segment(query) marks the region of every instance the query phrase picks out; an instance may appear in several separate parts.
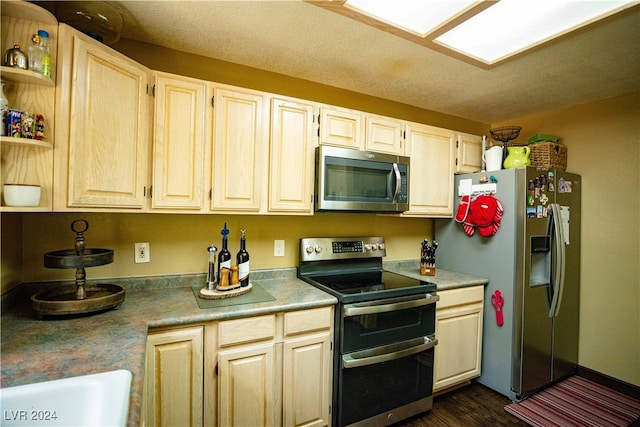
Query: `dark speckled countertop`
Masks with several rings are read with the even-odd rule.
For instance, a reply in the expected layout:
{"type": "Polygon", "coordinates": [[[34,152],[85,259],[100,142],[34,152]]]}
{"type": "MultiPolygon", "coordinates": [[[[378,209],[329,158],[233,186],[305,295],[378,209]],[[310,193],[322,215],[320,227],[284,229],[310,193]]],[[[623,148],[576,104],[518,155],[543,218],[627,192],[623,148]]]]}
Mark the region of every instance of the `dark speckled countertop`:
{"type": "Polygon", "coordinates": [[[487,278],[440,269],[436,267],[436,273],[434,276],[420,275],[420,267],[419,260],[402,260],[398,261],[383,262],[384,268],[390,271],[402,274],[406,276],[429,282],[436,284],[439,291],[444,290],[479,285],[485,285],[489,282],[487,278]]]}
{"type": "MultiPolygon", "coordinates": [[[[204,282],[204,275],[185,275],[109,280],[126,288],[126,300],[116,309],[84,317],[38,319],[31,308],[29,296],[37,291],[42,284],[24,284],[3,297],[1,324],[1,387],[7,387],[121,369],[129,370],[133,373],[128,426],[139,426],[140,420],[147,332],[151,328],[176,326],[332,305],[338,302],[335,298],[296,278],[296,268],[268,270],[252,273],[252,282],[257,283],[274,297],[275,301],[229,306],[212,309],[200,309],[190,286],[204,282]]],[[[417,260],[386,263],[384,268],[438,284],[438,290],[487,283],[486,279],[439,270],[435,276],[420,276],[417,260]]]]}

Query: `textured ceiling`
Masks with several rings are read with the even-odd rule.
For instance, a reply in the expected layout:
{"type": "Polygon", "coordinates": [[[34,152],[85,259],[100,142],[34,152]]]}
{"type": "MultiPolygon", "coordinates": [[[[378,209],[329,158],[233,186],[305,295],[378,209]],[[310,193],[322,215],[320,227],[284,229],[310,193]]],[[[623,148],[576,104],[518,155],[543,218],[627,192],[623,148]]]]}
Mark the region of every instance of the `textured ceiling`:
{"type": "Polygon", "coordinates": [[[300,0],[278,1],[219,1],[110,1],[124,16],[123,37],[321,83],[489,124],[640,90],[640,6],[603,23],[489,70],[482,69],[300,0]]]}

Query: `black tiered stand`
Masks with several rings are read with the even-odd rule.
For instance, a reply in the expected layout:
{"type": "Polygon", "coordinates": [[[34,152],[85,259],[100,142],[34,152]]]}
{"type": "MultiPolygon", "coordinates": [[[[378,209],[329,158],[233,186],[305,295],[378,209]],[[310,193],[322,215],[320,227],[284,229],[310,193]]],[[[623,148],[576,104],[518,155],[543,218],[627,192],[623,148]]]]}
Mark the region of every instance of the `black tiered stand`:
{"type": "Polygon", "coordinates": [[[86,284],[86,278],[85,267],[91,267],[109,264],[113,262],[114,251],[110,249],[85,249],[84,244],[84,233],[88,228],[88,222],[84,220],[74,220],[71,225],[71,230],[76,233],[75,245],[74,249],[49,252],[44,255],[44,265],[49,268],[70,269],[76,268],[76,276],[75,285],[64,285],[35,294],[31,299],[33,308],[39,316],[54,315],[65,315],[93,313],[117,307],[125,300],[125,290],[121,286],[110,284],[86,284]]]}

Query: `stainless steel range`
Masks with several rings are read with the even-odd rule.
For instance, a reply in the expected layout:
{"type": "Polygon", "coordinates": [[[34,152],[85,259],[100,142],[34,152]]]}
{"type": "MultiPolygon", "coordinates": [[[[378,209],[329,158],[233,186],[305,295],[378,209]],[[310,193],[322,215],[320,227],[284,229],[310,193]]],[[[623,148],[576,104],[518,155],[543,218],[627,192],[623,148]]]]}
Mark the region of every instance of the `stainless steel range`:
{"type": "Polygon", "coordinates": [[[300,240],[300,262],[297,277],[336,297],[339,302],[335,312],[335,327],[332,420],[333,426],[385,426],[432,409],[433,364],[434,348],[437,343],[435,335],[435,308],[438,298],[435,284],[414,279],[384,270],[382,266],[382,258],[387,255],[384,237],[356,237],[352,238],[305,238],[300,240]]]}

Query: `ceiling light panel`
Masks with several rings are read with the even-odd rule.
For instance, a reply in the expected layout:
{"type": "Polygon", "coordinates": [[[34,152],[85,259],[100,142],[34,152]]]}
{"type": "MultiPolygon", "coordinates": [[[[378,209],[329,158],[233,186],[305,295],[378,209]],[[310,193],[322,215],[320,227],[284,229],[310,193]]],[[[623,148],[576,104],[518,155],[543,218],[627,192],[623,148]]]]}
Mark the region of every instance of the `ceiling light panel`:
{"type": "Polygon", "coordinates": [[[449,31],[434,39],[435,42],[489,64],[495,63],[512,55],[620,11],[637,3],[637,0],[502,0],[449,31]]]}
{"type": "Polygon", "coordinates": [[[478,2],[478,0],[396,0],[392,1],[386,0],[346,0],[344,6],[375,19],[414,34],[420,37],[425,37],[431,32],[478,2]]]}

